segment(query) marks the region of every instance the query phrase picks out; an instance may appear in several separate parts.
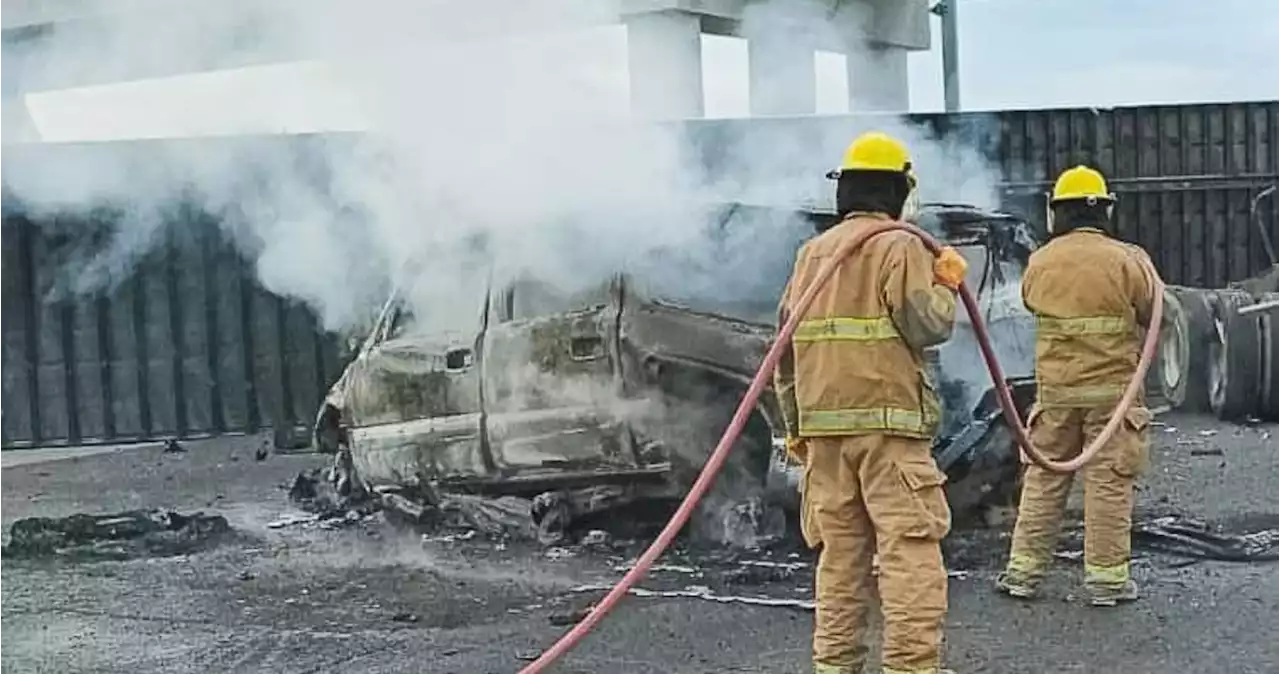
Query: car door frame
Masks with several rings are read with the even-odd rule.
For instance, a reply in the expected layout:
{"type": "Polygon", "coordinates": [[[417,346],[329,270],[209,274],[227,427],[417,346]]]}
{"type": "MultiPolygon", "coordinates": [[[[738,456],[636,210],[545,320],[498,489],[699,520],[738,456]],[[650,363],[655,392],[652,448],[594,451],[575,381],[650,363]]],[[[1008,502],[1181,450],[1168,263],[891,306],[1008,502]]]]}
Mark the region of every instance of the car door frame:
{"type": "Polygon", "coordinates": [[[555,344],[566,352],[560,355],[580,364],[603,359],[608,366],[607,375],[601,371],[598,381],[608,387],[617,404],[626,405],[618,330],[624,298],[622,274],[612,274],[607,283],[607,300],[603,305],[543,315],[517,318],[513,311],[519,286],[508,283],[491,295],[491,310],[482,341],[485,357],[482,364],[485,395],[485,424],[490,454],[500,475],[538,477],[554,471],[569,480],[574,474],[633,473],[639,465],[630,427],[624,418],[610,418],[596,405],[556,405],[510,409],[495,397],[504,394],[498,390],[500,378],[513,376],[511,372],[493,369],[511,367],[518,356],[498,354],[494,350],[516,349],[520,332],[566,324],[567,344],[555,344]],[[588,320],[597,327],[593,335],[584,334],[588,320]],[[588,338],[599,338],[599,344],[587,348],[588,338]]]}
{"type": "Polygon", "coordinates": [[[450,375],[470,370],[475,378],[475,408],[461,413],[372,421],[361,408],[365,406],[377,406],[370,381],[372,376],[371,363],[381,347],[389,341],[392,323],[403,297],[399,288],[392,293],[355,359],[343,376],[350,378],[347,388],[348,439],[357,471],[372,486],[382,483],[412,485],[428,481],[483,481],[491,478],[494,466],[486,435],[484,385],[482,371],[484,334],[488,323],[489,285],[486,281],[480,307],[479,323],[467,349],[471,360],[462,368],[449,368],[450,356],[459,349],[449,348],[441,355],[444,365],[446,396],[454,385],[450,375]],[[463,466],[468,469],[455,474],[451,473],[450,466],[463,466]],[[474,429],[474,433],[467,436],[466,429],[474,429]]]}

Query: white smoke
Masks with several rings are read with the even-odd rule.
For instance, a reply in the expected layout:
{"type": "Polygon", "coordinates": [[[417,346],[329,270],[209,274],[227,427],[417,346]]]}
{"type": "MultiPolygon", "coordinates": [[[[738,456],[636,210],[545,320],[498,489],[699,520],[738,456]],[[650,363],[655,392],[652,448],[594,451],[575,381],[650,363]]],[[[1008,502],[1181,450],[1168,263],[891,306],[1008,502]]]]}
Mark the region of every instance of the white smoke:
{"type": "MultiPolygon", "coordinates": [[[[777,293],[774,267],[789,265],[796,240],[808,232],[795,218],[712,216],[708,203],[738,200],[772,205],[829,204],[835,187],[822,177],[854,135],[873,127],[901,137],[912,147],[925,198],[995,205],[997,176],[972,142],[941,141],[895,116],[827,117],[707,130],[633,120],[619,103],[626,80],[584,54],[572,32],[534,33],[550,26],[578,27],[615,19],[594,0],[546,0],[536,3],[429,3],[402,0],[377,3],[199,3],[197,13],[155,13],[154,25],[124,22],[91,32],[59,27],[48,50],[24,55],[24,68],[47,79],[107,76],[122,72],[165,72],[216,63],[251,63],[303,52],[318,56],[372,128],[366,135],[161,142],[83,148],[54,165],[31,161],[5,173],[6,188],[35,216],[108,205],[123,213],[113,237],[92,259],[77,262],[70,287],[83,292],[124,279],[185,200],[211,213],[254,266],[266,289],[307,302],[330,330],[360,325],[393,285],[413,280],[407,295],[419,320],[437,329],[465,328],[477,318],[479,292],[487,281],[534,275],[571,293],[621,268],[643,271],[674,293],[682,286],[699,296],[777,293]]],[[[825,17],[780,1],[753,6],[743,31],[763,41],[824,36],[834,30],[825,17]]]]}

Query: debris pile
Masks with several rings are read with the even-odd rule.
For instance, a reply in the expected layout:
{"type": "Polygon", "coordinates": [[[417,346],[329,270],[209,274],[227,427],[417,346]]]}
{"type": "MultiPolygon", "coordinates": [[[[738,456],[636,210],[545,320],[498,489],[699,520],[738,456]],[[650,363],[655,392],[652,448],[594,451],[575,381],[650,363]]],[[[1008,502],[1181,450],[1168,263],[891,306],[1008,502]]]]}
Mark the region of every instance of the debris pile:
{"type": "Polygon", "coordinates": [[[533,540],[537,535],[529,500],[511,496],[504,496],[496,499],[464,494],[442,494],[432,508],[433,514],[426,523],[436,529],[455,530],[463,529],[476,531],[491,539],[507,538],[519,540],[533,540]]]}
{"type": "Polygon", "coordinates": [[[377,494],[382,510],[389,518],[409,523],[443,540],[466,540],[478,534],[492,540],[533,540],[536,536],[529,500],[511,496],[491,498],[467,494],[407,494],[401,491],[384,491],[377,494]]]}
{"type": "MultiPolygon", "coordinates": [[[[289,488],[289,499],[311,515],[285,517],[273,523],[274,528],[296,524],[315,524],[326,529],[362,521],[377,511],[397,523],[407,524],[439,540],[460,540],[478,535],[494,541],[531,541],[549,549],[579,546],[585,549],[604,550],[613,548],[616,539],[646,538],[671,515],[664,503],[648,503],[636,498],[634,490],[620,485],[596,485],[583,488],[546,491],[529,498],[518,496],[449,492],[430,484],[411,487],[380,487],[370,490],[351,478],[350,453],[343,450],[330,468],[300,472],[289,488]]],[[[721,504],[698,528],[694,536],[746,550],[759,550],[785,542],[788,533],[783,510],[769,506],[759,497],[721,504]]]]}
{"type": "Polygon", "coordinates": [[[1232,534],[1214,531],[1204,522],[1174,517],[1161,517],[1148,522],[1135,524],[1132,535],[1135,547],[1183,557],[1233,562],[1250,562],[1273,561],[1280,558],[1280,530],[1266,529],[1244,534],[1232,534]]]}
{"type": "Polygon", "coordinates": [[[341,452],[332,468],[311,470],[298,474],[289,490],[289,499],[315,516],[304,520],[320,522],[321,526],[357,522],[380,510],[389,518],[431,531],[474,531],[494,539],[535,539],[536,529],[531,512],[531,501],[512,496],[493,498],[464,494],[440,494],[431,489],[421,489],[411,493],[405,490],[375,491],[366,490],[357,480],[350,479],[351,471],[344,469],[344,461],[349,461],[349,454],[341,452]]]}
{"type": "Polygon", "coordinates": [[[280,521],[280,526],[297,523],[316,523],[325,528],[363,520],[379,510],[390,520],[411,525],[429,535],[451,540],[479,535],[491,540],[535,541],[547,548],[577,543],[587,548],[609,548],[611,534],[584,525],[590,516],[605,515],[621,507],[634,504],[634,495],[625,487],[601,485],[579,489],[543,492],[531,499],[512,495],[499,496],[442,491],[431,485],[368,490],[355,478],[349,451],[340,451],[331,467],[299,473],[289,488],[289,499],[313,515],[280,521]]]}
{"type": "Polygon", "coordinates": [[[350,519],[347,513],[354,513],[358,518],[377,511],[380,505],[369,493],[362,488],[332,478],[331,470],[312,469],[298,474],[289,489],[289,499],[307,511],[314,514],[318,520],[329,520],[350,519]]]}
{"type": "MultiPolygon", "coordinates": [[[[1199,561],[1215,561],[1252,563],[1274,561],[1280,558],[1280,531],[1275,528],[1264,528],[1246,532],[1228,531],[1225,525],[1214,526],[1198,519],[1182,516],[1172,515],[1134,521],[1131,534],[1135,558],[1161,556],[1181,558],[1184,562],[1172,562],[1176,567],[1199,561]]],[[[1063,549],[1054,554],[1060,559],[1077,560],[1083,557],[1083,522],[1075,522],[1066,527],[1063,549]]]]}
{"type": "Polygon", "coordinates": [[[77,514],[62,518],[33,517],[15,521],[10,530],[11,540],[0,552],[7,559],[62,558],[86,560],[103,559],[126,559],[144,556],[165,556],[187,554],[210,548],[232,531],[225,517],[198,512],[187,515],[167,510],[134,510],[111,514],[99,515],[77,514]]]}

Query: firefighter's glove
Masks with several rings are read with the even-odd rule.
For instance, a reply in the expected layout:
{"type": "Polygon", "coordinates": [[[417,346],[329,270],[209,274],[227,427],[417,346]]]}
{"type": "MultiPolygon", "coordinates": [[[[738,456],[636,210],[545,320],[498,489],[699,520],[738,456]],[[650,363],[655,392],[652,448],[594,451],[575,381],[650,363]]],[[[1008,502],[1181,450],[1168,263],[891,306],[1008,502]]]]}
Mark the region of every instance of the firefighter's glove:
{"type": "Polygon", "coordinates": [[[801,464],[805,464],[807,460],[808,448],[807,442],[803,437],[788,436],[785,441],[785,447],[787,455],[794,461],[801,464]]]}
{"type": "Polygon", "coordinates": [[[934,276],[937,283],[944,285],[953,290],[957,291],[967,272],[968,265],[964,258],[953,248],[948,246],[943,248],[934,263],[934,276]]]}

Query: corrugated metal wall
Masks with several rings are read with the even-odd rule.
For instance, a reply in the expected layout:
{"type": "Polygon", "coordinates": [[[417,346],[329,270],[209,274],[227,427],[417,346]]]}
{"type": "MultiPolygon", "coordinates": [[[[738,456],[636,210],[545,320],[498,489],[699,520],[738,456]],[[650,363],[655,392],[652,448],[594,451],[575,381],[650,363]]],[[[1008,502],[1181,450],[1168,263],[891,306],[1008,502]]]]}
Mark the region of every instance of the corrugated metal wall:
{"type": "MultiPolygon", "coordinates": [[[[2,443],[5,448],[214,435],[310,424],[323,393],[341,370],[335,338],[318,330],[315,318],[306,308],[265,291],[237,253],[225,243],[216,224],[193,214],[179,215],[160,235],[165,238],[129,276],[110,290],[92,295],[68,293],[58,277],[75,252],[100,229],[92,222],[63,220],[34,224],[6,203],[3,227],[2,292],[2,443]]],[[[1169,283],[1217,287],[1253,275],[1270,263],[1276,235],[1276,195],[1257,198],[1277,182],[1277,102],[1088,110],[1047,110],[914,117],[940,135],[965,135],[981,129],[983,147],[1002,168],[1007,205],[1037,221],[1043,218],[1043,194],[1058,171],[1080,162],[1100,166],[1121,198],[1117,216],[1121,236],[1147,247],[1169,283]]],[[[845,139],[854,123],[842,118],[696,123],[712,172],[725,135],[762,134],[785,127],[845,139]]],[[[22,169],[5,158],[5,172],[22,169]]],[[[797,142],[798,152],[812,154],[812,148],[797,142]]]]}
{"type": "Polygon", "coordinates": [[[1033,217],[1042,217],[1043,193],[1060,171],[1078,163],[1089,163],[1101,169],[1120,198],[1115,216],[1120,236],[1148,249],[1167,282],[1188,286],[1220,287],[1258,272],[1271,262],[1275,246],[1277,214],[1274,192],[1257,200],[1256,219],[1249,213],[1256,197],[1277,184],[1277,106],[1276,102],[1232,104],[1167,106],[1097,110],[1092,109],[1002,112],[999,159],[1007,180],[1006,195],[1033,217]]]}
{"type": "Polygon", "coordinates": [[[263,290],[238,254],[223,241],[216,224],[195,216],[161,233],[165,239],[124,282],[107,291],[87,295],[65,292],[60,275],[75,244],[65,235],[71,227],[91,231],[93,223],[65,222],[38,227],[20,217],[9,217],[3,224],[3,321],[0,327],[3,337],[3,447],[144,440],[161,437],[194,437],[257,431],[265,427],[310,425],[327,385],[341,372],[334,339],[318,330],[314,316],[304,307],[263,290]]]}

